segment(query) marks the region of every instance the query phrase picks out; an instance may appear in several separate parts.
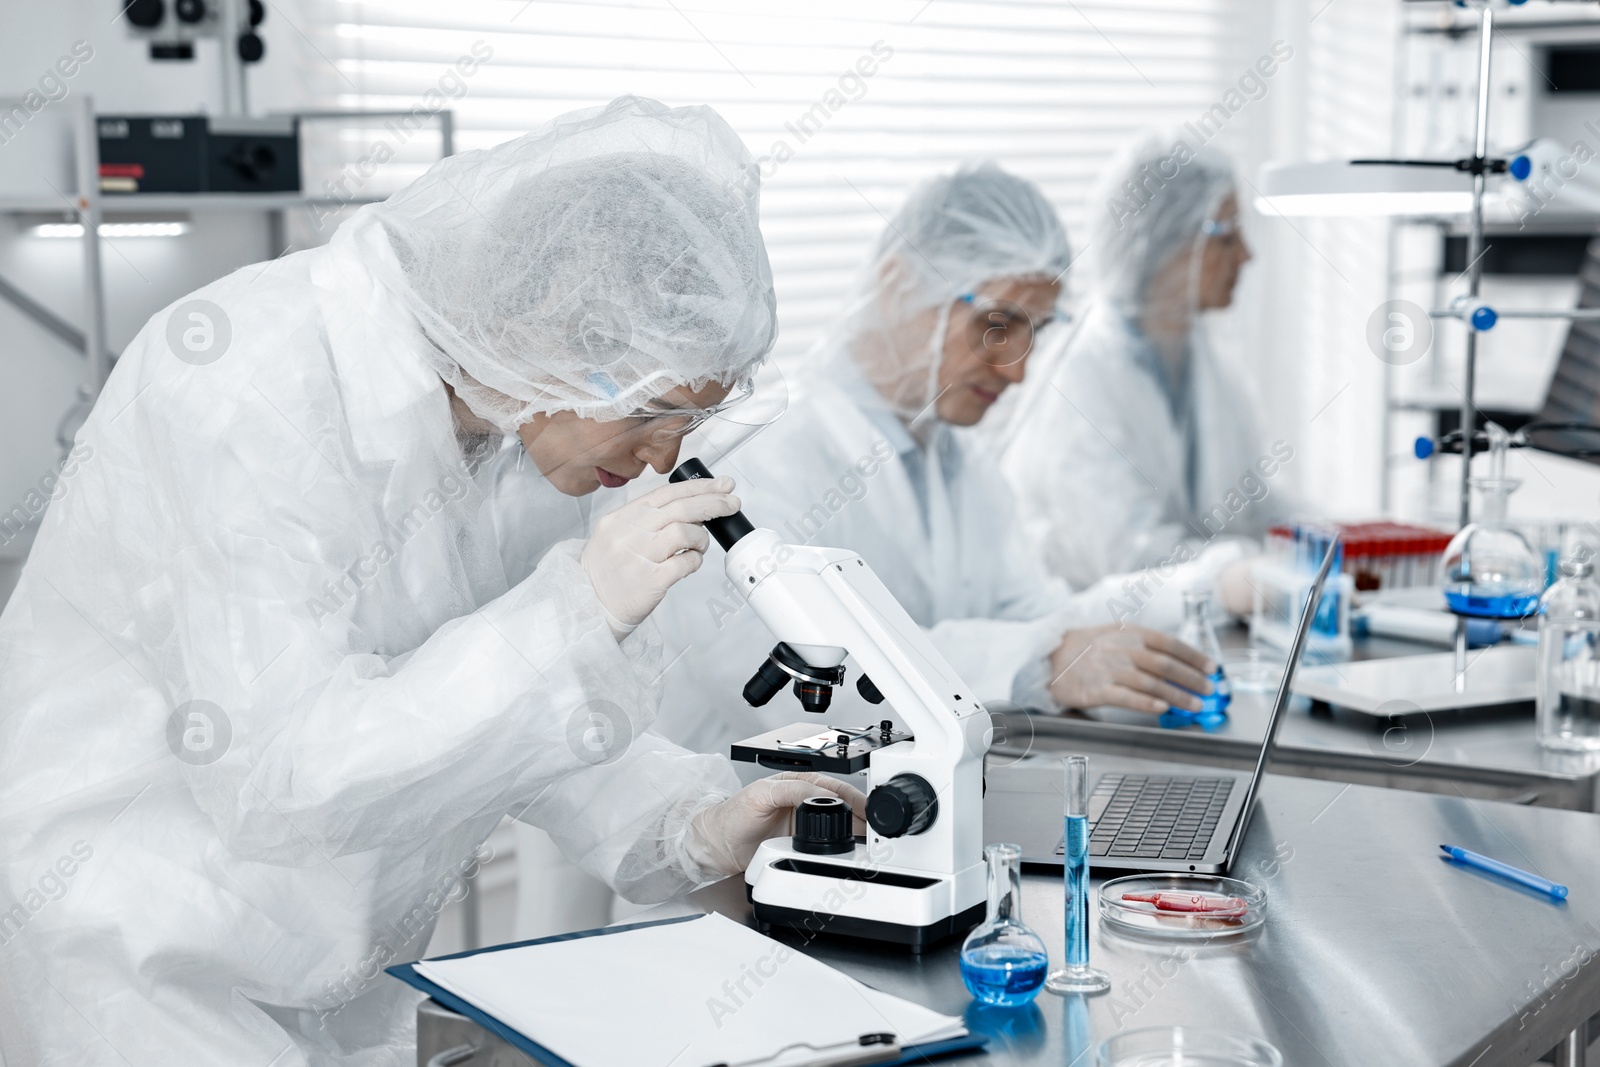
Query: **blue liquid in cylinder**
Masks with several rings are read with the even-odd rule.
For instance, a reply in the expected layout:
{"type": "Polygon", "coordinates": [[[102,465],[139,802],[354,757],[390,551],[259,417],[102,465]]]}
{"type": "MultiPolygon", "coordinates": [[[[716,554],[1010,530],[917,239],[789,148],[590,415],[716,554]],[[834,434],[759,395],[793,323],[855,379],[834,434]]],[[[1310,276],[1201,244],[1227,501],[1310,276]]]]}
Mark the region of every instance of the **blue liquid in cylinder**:
{"type": "Polygon", "coordinates": [[[982,1003],[1004,1007],[1013,1007],[1029,1003],[1034,999],[1045,980],[1049,962],[1047,954],[1001,945],[991,945],[961,953],[960,969],[963,980],[970,993],[982,1003]]]}
{"type": "Polygon", "coordinates": [[[1089,877],[1089,824],[1086,816],[1066,816],[1065,820],[1064,851],[1066,956],[1068,965],[1087,966],[1089,959],[1088,885],[1089,877]]]}

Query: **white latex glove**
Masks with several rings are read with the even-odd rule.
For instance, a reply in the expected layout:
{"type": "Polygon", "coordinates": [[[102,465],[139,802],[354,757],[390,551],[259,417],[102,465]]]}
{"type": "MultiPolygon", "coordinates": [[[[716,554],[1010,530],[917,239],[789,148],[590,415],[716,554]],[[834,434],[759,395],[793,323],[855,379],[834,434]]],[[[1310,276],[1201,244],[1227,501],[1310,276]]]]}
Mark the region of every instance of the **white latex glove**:
{"type": "Polygon", "coordinates": [[[661,601],[670,587],[699,568],[710,538],[702,523],[709,519],[732,515],[741,508],[738,498],[731,495],[735,482],[729,477],[683,481],[662,486],[600,518],[579,557],[619,642],[636,628],[661,601]]]}
{"type": "Polygon", "coordinates": [[[1069,630],[1050,658],[1051,675],[1050,694],[1063,709],[1113,705],[1159,714],[1172,706],[1200,712],[1199,695],[1212,692],[1208,676],[1218,668],[1205,654],[1169,635],[1143,627],[1109,625],[1069,630]]]}
{"type": "Polygon", "coordinates": [[[855,831],[864,832],[866,795],[847,783],[823,774],[808,772],[785,772],[757,781],[722,802],[702,810],[693,818],[686,843],[691,858],[701,869],[731,876],[744,870],[763,841],[792,833],[793,810],[805,799],[834,795],[849,803],[855,814],[855,831]]]}

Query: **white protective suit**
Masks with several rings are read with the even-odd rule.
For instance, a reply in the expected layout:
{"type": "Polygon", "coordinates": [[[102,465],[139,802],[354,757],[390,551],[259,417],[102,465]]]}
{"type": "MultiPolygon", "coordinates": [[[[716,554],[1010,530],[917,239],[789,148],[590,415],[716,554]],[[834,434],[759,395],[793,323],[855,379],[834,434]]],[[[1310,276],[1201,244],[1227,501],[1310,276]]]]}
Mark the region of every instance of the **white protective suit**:
{"type": "Polygon", "coordinates": [[[625,98],[498,147],[449,158],[387,203],[363,209],[323,248],[240,270],[156,315],[127,348],[77,441],[78,462],[53,505],[0,627],[0,1050],[12,1067],[338,1064],[411,1065],[416,994],[381,969],[417,957],[492,828],[507,812],[546,827],[579,866],[636,899],[663,899],[709,879],[683,845],[690,817],[738,787],[725,760],[686,753],[649,732],[660,665],[660,634],[650,622],[618,645],[578,559],[587,503],[557,493],[511,439],[463,444],[439,377],[452,376],[476,413],[507,427],[528,411],[574,410],[686,381],[738,378],[764,357],[774,334],[773,302],[754,196],[739,194],[754,166],[735,135],[712,111],[625,98]],[[584,284],[627,317],[634,344],[599,343],[604,371],[593,372],[592,330],[569,330],[584,284]],[[602,269],[618,248],[633,274],[602,269]]]}
{"type": "Polygon", "coordinates": [[[1175,139],[1152,135],[1118,155],[1089,203],[1109,206],[1091,215],[1094,299],[1081,327],[1047,356],[1025,387],[1006,440],[1002,467],[1016,494],[1031,538],[1049,570],[1077,586],[1170,561],[1190,564],[1181,584],[1212,578],[1246,548],[1239,538],[1258,538],[1287,512],[1280,466],[1293,458],[1293,447],[1263,441],[1253,390],[1212,340],[1211,313],[1187,312],[1192,322],[1181,379],[1173,381],[1161,356],[1139,328],[1152,276],[1178,254],[1192,257],[1191,300],[1209,219],[1233,188],[1232,169],[1222,157],[1204,149],[1169,175],[1175,139]]]}
{"type": "MultiPolygon", "coordinates": [[[[1108,586],[1073,595],[1064,582],[1046,577],[1015,519],[1014,502],[993,461],[973,436],[929,416],[950,301],[992,279],[1059,275],[1070,259],[1065,234],[1047,200],[1030,184],[988,164],[919,185],[880,240],[841,321],[807,357],[805,373],[790,377],[793,396],[785,416],[743,447],[723,472],[734,475],[746,516],[793,542],[858,550],[979,698],[1052,710],[1047,659],[1067,627],[1111,621],[1108,586]],[[938,323],[922,343],[907,342],[906,322],[938,323]]],[[[668,737],[700,752],[726,752],[731,742],[798,721],[804,716],[787,690],[760,710],[744,704],[741,688],[772,649],[773,639],[723,573],[721,554],[712,552],[701,570],[672,589],[658,610],[670,660],[658,728],[668,737]]],[[[868,723],[883,715],[845,685],[834,693],[835,721],[868,723]]],[[[741,763],[742,777],[764,773],[741,763]]]]}

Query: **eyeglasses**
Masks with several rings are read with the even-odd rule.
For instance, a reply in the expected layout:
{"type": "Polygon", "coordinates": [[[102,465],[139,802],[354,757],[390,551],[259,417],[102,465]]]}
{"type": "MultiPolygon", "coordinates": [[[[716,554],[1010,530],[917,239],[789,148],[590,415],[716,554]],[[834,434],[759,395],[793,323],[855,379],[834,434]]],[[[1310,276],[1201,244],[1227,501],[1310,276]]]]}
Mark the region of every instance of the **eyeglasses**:
{"type": "Polygon", "coordinates": [[[1055,313],[1038,320],[1024,308],[1004,300],[980,297],[972,292],[958,296],[958,301],[971,305],[973,309],[967,324],[968,345],[984,362],[995,368],[1015,365],[1030,354],[1037,334],[1057,319],[1055,313]]]}
{"type": "Polygon", "coordinates": [[[754,391],[754,381],[748,378],[735,385],[729,395],[720,403],[706,407],[691,408],[674,406],[664,401],[654,401],[625,416],[623,420],[634,422],[633,428],[644,427],[653,442],[663,442],[680,438],[697,429],[716,416],[729,410],[750,397],[754,391]]]}
{"type": "Polygon", "coordinates": [[[1239,222],[1235,219],[1219,220],[1209,218],[1202,222],[1200,229],[1205,236],[1222,240],[1237,239],[1240,235],[1239,222]]]}

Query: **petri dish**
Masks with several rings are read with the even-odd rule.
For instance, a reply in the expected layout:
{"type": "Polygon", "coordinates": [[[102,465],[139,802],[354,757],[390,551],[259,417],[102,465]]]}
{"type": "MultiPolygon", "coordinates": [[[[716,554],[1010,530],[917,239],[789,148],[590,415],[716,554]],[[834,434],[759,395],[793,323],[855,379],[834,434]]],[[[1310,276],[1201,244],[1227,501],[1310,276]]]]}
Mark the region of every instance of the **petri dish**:
{"type": "Polygon", "coordinates": [[[1186,874],[1144,874],[1104,881],[1099,892],[1100,919],[1116,930],[1157,937],[1204,940],[1241,934],[1261,926],[1266,917],[1267,897],[1265,891],[1250,883],[1216,875],[1186,874]],[[1171,910],[1171,903],[1183,903],[1182,897],[1215,904],[1236,900],[1235,906],[1222,910],[1171,910]],[[1148,900],[1128,899],[1129,895],[1143,896],[1156,893],[1169,894],[1178,899],[1162,907],[1148,900]]]}
{"type": "Polygon", "coordinates": [[[1273,1045],[1259,1038],[1236,1033],[1183,1026],[1168,1026],[1132,1030],[1112,1036],[1099,1044],[1096,1050],[1096,1064],[1100,1067],[1226,1067],[1282,1067],[1283,1057],[1273,1045]]]}
{"type": "Polygon", "coordinates": [[[1285,667],[1285,660],[1279,655],[1269,650],[1258,648],[1228,650],[1222,654],[1223,667],[1235,691],[1277,692],[1285,667]]]}

